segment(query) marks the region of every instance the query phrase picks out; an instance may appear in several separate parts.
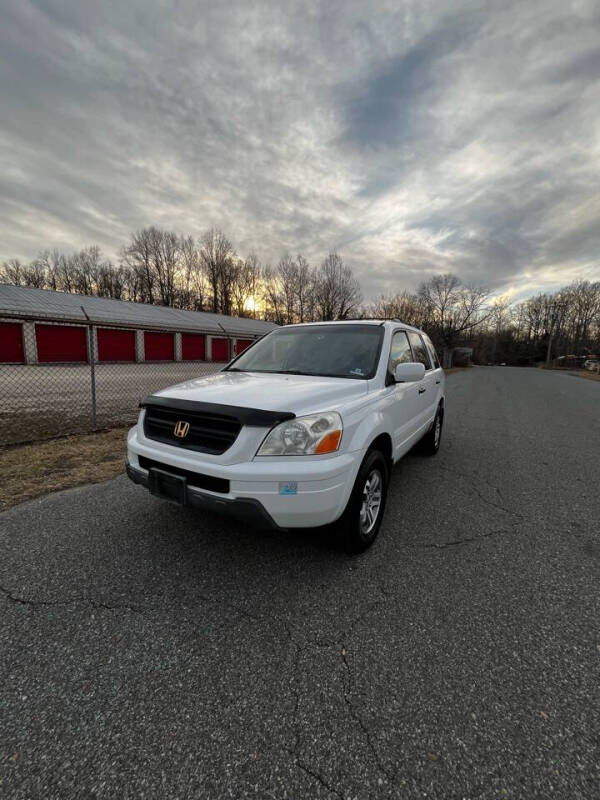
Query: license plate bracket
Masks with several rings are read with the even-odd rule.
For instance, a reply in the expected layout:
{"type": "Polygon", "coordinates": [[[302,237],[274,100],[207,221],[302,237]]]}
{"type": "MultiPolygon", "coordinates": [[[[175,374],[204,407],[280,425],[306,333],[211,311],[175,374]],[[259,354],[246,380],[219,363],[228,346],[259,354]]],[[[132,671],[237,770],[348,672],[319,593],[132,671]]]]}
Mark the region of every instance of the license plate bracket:
{"type": "Polygon", "coordinates": [[[149,489],[150,493],[160,498],[169,500],[180,505],[186,505],[187,485],[186,478],[157,468],[151,468],[149,471],[149,489]]]}

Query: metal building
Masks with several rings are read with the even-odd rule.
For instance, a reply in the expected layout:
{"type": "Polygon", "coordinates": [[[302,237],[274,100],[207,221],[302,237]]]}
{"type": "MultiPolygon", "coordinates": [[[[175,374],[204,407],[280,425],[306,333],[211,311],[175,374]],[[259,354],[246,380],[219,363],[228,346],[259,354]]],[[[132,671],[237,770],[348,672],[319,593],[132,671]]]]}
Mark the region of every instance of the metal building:
{"type": "Polygon", "coordinates": [[[227,361],[247,347],[254,340],[276,327],[273,323],[210,313],[179,310],[167,307],[4,284],[0,284],[0,363],[34,364],[89,362],[91,347],[96,362],[118,362],[227,361]]]}

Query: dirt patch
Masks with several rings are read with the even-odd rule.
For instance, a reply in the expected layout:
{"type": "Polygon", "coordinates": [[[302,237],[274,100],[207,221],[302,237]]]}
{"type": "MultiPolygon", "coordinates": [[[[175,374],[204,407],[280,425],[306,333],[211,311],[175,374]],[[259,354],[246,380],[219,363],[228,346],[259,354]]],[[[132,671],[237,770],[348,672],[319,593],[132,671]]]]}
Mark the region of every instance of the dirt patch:
{"type": "Polygon", "coordinates": [[[444,371],[445,374],[451,374],[456,372],[463,371],[471,368],[468,366],[459,366],[461,367],[457,367],[445,368],[444,371]]]}
{"type": "Polygon", "coordinates": [[[597,373],[589,371],[578,371],[576,372],[570,372],[567,374],[574,376],[594,381],[600,381],[600,373],[597,373]]]}
{"type": "Polygon", "coordinates": [[[52,492],[90,483],[100,482],[114,477],[123,472],[126,455],[125,445],[127,429],[120,428],[91,434],[75,435],[38,443],[0,448],[0,511],[33,498],[52,492]]]}

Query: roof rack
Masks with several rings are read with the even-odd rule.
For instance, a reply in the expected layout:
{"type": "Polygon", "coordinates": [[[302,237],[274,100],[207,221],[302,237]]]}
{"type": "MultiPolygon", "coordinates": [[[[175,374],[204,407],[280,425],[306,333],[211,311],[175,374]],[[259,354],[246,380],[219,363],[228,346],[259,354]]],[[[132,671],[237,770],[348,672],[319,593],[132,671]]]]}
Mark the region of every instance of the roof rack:
{"type": "Polygon", "coordinates": [[[377,321],[382,323],[391,321],[406,325],[407,323],[400,319],[395,317],[391,318],[378,316],[380,317],[364,317],[342,320],[345,321],[354,321],[358,322],[363,321],[377,321]]]}

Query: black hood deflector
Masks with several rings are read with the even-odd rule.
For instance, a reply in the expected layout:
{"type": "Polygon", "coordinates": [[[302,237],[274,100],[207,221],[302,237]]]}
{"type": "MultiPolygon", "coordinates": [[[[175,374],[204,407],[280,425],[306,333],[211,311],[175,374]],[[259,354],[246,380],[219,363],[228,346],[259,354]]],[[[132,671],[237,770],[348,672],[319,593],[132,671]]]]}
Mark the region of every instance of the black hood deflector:
{"type": "Polygon", "coordinates": [[[150,406],[175,409],[184,412],[194,412],[202,414],[228,416],[236,418],[243,425],[259,427],[270,427],[278,423],[295,418],[295,414],[291,412],[266,410],[253,408],[188,400],[159,396],[149,395],[139,405],[141,409],[150,406]]]}

